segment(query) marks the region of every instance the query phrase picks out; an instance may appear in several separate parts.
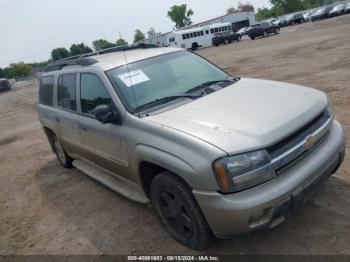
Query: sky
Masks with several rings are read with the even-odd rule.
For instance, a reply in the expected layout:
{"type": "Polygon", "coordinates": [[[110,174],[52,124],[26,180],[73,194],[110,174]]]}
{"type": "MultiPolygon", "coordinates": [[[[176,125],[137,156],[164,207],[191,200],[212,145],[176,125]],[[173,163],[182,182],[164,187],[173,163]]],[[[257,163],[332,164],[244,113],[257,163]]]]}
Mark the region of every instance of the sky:
{"type": "MultiPolygon", "coordinates": [[[[168,32],[174,27],[174,23],[167,17],[167,11],[174,5],[185,4],[195,12],[191,19],[195,23],[213,18],[225,14],[226,9],[232,6],[237,6],[239,0],[136,0],[19,0],[0,0],[1,19],[0,28],[0,68],[15,62],[40,62],[50,58],[51,50],[57,47],[64,47],[68,48],[74,43],[84,43],[91,46],[93,41],[102,38],[114,43],[119,37],[119,32],[130,44],[133,40],[134,30],[139,29],[145,33],[153,26],[157,32],[168,32]]],[[[249,0],[256,8],[269,6],[269,0],[249,0]]]]}

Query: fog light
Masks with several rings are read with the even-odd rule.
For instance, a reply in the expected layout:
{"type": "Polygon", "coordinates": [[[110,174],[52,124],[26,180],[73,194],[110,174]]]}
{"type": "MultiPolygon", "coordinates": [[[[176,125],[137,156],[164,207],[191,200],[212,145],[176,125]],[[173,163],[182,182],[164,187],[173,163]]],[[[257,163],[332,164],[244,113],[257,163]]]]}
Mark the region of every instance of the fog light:
{"type": "Polygon", "coordinates": [[[272,207],[270,207],[250,216],[249,219],[249,227],[253,229],[261,226],[269,222],[272,212],[272,207]]]}

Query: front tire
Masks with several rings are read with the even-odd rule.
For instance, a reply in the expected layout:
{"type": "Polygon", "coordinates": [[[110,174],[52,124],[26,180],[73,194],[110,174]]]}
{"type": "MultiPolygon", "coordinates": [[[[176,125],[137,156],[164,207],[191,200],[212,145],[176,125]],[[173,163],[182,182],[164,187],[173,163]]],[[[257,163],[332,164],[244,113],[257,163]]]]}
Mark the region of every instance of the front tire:
{"type": "Polygon", "coordinates": [[[209,246],[213,239],[213,235],[202,213],[191,192],[191,190],[184,181],[168,172],[162,172],[153,179],[151,185],[151,190],[150,195],[153,206],[161,222],[169,234],[177,241],[190,248],[197,250],[201,250],[209,246]]]}
{"type": "Polygon", "coordinates": [[[52,139],[53,139],[54,150],[56,154],[56,156],[59,162],[63,167],[67,168],[71,168],[73,159],[68,156],[57,136],[54,135],[52,139]]]}
{"type": "Polygon", "coordinates": [[[263,33],[263,38],[266,38],[268,34],[267,33],[265,30],[263,33]]]}
{"type": "Polygon", "coordinates": [[[276,35],[280,33],[280,29],[276,29],[275,33],[276,35]]]}

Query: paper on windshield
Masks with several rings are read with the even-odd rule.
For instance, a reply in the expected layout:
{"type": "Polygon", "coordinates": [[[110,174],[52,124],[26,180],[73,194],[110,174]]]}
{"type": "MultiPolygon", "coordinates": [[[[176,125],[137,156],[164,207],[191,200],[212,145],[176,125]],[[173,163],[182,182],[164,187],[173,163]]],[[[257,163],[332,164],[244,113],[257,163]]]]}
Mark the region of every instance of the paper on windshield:
{"type": "Polygon", "coordinates": [[[131,87],[130,86],[139,84],[150,80],[148,76],[141,70],[136,70],[123,74],[122,74],[118,76],[123,82],[127,87],[131,87]]]}

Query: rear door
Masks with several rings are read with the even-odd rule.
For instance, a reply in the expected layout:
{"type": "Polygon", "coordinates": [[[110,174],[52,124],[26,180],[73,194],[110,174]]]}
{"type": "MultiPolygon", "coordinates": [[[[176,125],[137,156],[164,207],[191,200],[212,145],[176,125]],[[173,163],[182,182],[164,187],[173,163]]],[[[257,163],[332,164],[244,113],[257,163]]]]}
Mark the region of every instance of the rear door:
{"type": "Polygon", "coordinates": [[[125,127],[122,125],[114,124],[110,123],[104,124],[95,119],[94,112],[96,106],[104,104],[110,104],[114,103],[111,98],[111,96],[104,83],[101,76],[96,73],[88,72],[81,72],[79,75],[79,92],[81,116],[79,124],[79,128],[85,151],[85,158],[119,175],[123,175],[127,174],[126,170],[128,166],[128,162],[125,138],[125,127]]]}
{"type": "Polygon", "coordinates": [[[71,154],[74,155],[78,154],[79,155],[81,143],[80,133],[78,128],[78,124],[80,116],[77,111],[77,73],[67,73],[65,74],[61,74],[58,79],[57,89],[56,98],[57,96],[56,107],[56,113],[53,120],[55,124],[56,130],[58,130],[57,135],[59,136],[62,143],[66,151],[71,154]]]}

